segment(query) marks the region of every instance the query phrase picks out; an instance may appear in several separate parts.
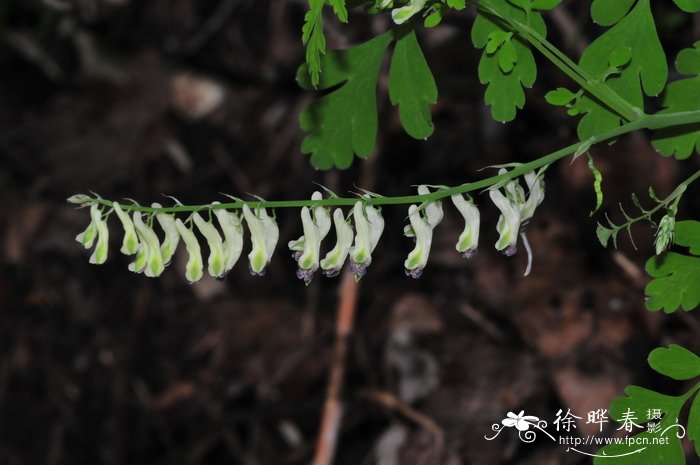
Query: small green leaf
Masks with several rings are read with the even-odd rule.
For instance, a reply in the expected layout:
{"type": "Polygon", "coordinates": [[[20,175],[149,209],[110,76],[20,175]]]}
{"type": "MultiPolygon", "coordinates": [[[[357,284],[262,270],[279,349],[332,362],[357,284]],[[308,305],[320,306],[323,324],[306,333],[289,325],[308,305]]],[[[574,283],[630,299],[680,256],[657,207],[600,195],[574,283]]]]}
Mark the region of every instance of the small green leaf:
{"type": "MultiPolygon", "coordinates": [[[[514,37],[507,41],[513,48],[502,46],[490,53],[486,51],[482,54],[478,70],[480,82],[486,85],[485,101],[491,108],[492,115],[495,120],[505,122],[515,119],[517,109],[523,108],[525,101],[525,94],[522,88],[529,88],[534,84],[537,73],[536,65],[533,54],[527,45],[521,40],[514,37]]],[[[492,0],[482,0],[482,5],[496,12],[503,17],[508,17],[527,24],[542,36],[546,36],[546,27],[540,14],[532,11],[528,16],[525,11],[510,3],[492,0]]],[[[471,35],[473,44],[480,49],[486,48],[489,44],[492,33],[496,32],[496,37],[512,32],[503,27],[500,22],[487,15],[479,14],[473,25],[471,35]]],[[[493,44],[489,47],[493,51],[493,44]]]]}
{"type": "Polygon", "coordinates": [[[544,96],[547,102],[552,105],[558,106],[562,106],[566,105],[570,103],[576,98],[576,94],[565,88],[560,87],[555,90],[550,91],[544,96]]]}
{"type": "Polygon", "coordinates": [[[330,0],[331,5],[335,14],[341,22],[347,23],[348,19],[348,14],[345,3],[345,0],[330,0]]]}
{"type": "Polygon", "coordinates": [[[685,221],[679,221],[675,223],[675,234],[674,241],[677,245],[689,248],[689,252],[695,255],[700,255],[700,221],[683,220],[685,221]]]}
{"type": "MultiPolygon", "coordinates": [[[[368,157],[374,149],[378,124],[376,90],[378,76],[383,56],[392,39],[393,35],[391,31],[350,49],[333,51],[323,56],[320,64],[324,72],[320,75],[319,88],[326,89],[337,88],[317,99],[302,111],[300,118],[301,127],[308,133],[302,143],[302,153],[311,154],[311,164],[320,169],[329,169],[335,166],[342,169],[350,166],[353,160],[353,152],[360,157],[368,157]]],[[[297,73],[297,81],[302,88],[310,89],[313,83],[309,81],[308,66],[303,65],[297,73]]]]}
{"type": "MultiPolygon", "coordinates": [[[[664,114],[687,111],[700,110],[700,42],[696,42],[693,48],[682,50],[678,55],[676,62],[676,70],[685,75],[694,75],[694,77],[683,79],[670,83],[666,88],[662,104],[664,108],[658,114],[664,114]]],[[[700,125],[695,124],[668,128],[655,131],[652,142],[653,146],[664,156],[673,156],[678,159],[686,159],[694,153],[700,152],[700,125]]]]}
{"type": "Polygon", "coordinates": [[[447,0],[447,5],[452,8],[457,10],[461,10],[465,8],[466,6],[466,0],[447,0]]]}
{"type": "Polygon", "coordinates": [[[700,257],[682,255],[674,252],[666,252],[648,259],[646,266],[646,271],[654,279],[645,287],[645,292],[648,297],[646,304],[647,308],[652,311],[663,310],[667,313],[672,313],[681,307],[687,311],[691,310],[700,305],[700,257]]]}
{"type": "Polygon", "coordinates": [[[695,13],[700,11],[700,0],[674,0],[674,2],[679,8],[685,12],[690,13],[695,13]]]}
{"type": "Polygon", "coordinates": [[[392,105],[399,105],[399,112],[402,125],[408,134],[417,139],[426,138],[432,134],[434,129],[430,112],[430,105],[437,101],[438,93],[435,81],[419,45],[414,31],[412,30],[397,40],[392,58],[389,76],[389,94],[392,105]]]}
{"type": "Polygon", "coordinates": [[[649,364],[654,370],[663,375],[676,380],[689,380],[700,376],[700,358],[692,352],[678,345],[670,344],[667,348],[663,347],[655,349],[649,354],[648,360],[649,364]]]}
{"type": "Polygon", "coordinates": [[[594,0],[591,9],[591,16],[594,22],[602,26],[609,26],[618,22],[627,14],[636,0],[594,0]]]}
{"type": "Polygon", "coordinates": [[[443,17],[442,10],[438,8],[428,15],[424,20],[424,27],[429,28],[435,27],[441,23],[443,17]]]}
{"type": "Polygon", "coordinates": [[[597,222],[596,234],[600,243],[605,247],[607,247],[610,239],[614,231],[610,229],[605,227],[601,224],[597,222]]]}

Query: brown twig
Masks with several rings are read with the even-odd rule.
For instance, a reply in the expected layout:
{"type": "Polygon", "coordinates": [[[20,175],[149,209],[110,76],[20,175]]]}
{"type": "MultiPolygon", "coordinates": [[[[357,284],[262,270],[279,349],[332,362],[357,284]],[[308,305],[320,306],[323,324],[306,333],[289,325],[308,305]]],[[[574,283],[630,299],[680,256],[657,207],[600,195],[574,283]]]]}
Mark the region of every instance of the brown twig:
{"type": "Polygon", "coordinates": [[[331,465],[336,448],[337,440],[343,413],[343,406],[340,398],[345,374],[345,361],[347,353],[348,340],[353,328],[354,317],[357,305],[358,285],[355,281],[353,274],[346,270],[343,274],[340,289],[340,300],[338,308],[338,315],[336,325],[336,337],[329,382],[324,406],[324,410],[312,465],[331,465]]]}

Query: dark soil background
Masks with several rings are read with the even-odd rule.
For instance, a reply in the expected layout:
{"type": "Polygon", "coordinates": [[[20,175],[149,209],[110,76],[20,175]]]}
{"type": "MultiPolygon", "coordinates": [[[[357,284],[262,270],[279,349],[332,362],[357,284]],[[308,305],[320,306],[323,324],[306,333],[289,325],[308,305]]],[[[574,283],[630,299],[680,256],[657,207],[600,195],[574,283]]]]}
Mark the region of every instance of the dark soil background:
{"type": "MultiPolygon", "coordinates": [[[[570,83],[542,59],[538,80],[516,122],[505,125],[491,121],[476,74],[479,55],[469,44],[470,11],[450,17],[439,27],[420,36],[441,93],[433,112],[437,131],[427,142],[405,136],[386,94],[386,74],[380,80],[380,131],[376,153],[345,171],[317,172],[300,152],[299,112],[313,97],[295,86],[294,75],[304,56],[299,33],[306,5],[303,1],[196,0],[2,0],[0,8],[0,464],[306,464],[312,461],[332,361],[340,280],[316,278],[308,288],[294,276],[295,266],[283,244],[301,233],[297,211],[279,211],[281,243],[265,278],[250,277],[243,259],[225,280],[186,284],[183,253],[159,280],[129,273],[115,225],[109,262],[99,267],[88,264],[88,254],[73,239],[87,224],[87,213],[64,203],[69,194],[92,191],[109,198],[133,198],[144,204],[168,201],[161,194],[173,195],[185,203],[208,203],[224,193],[243,196],[250,192],[270,199],[308,198],[318,182],[340,193],[362,187],[388,195],[406,195],[419,183],[455,184],[484,177],[483,166],[531,159],[575,141],[575,121],[543,101],[545,91],[570,83]]],[[[688,387],[654,375],[644,361],[650,349],[673,342],[700,351],[698,312],[661,315],[645,311],[643,262],[652,252],[652,229],[644,224],[635,229],[637,253],[625,236],[618,251],[600,247],[594,233],[592,176],[582,160],[560,162],[547,171],[547,196],[527,230],[535,255],[533,274],[523,279],[524,253],[508,259],[493,250],[497,212],[482,195],[482,246],[476,259],[464,262],[452,248],[463,226],[452,207],[437,231],[430,263],[420,281],[405,277],[401,263],[413,244],[402,236],[405,209],[386,208],[387,227],[366,278],[360,281],[354,333],[349,341],[342,399],[345,405],[335,461],[336,465],[585,464],[592,462],[544,439],[523,445],[512,430],[489,442],[483,436],[510,411],[524,411],[551,422],[560,408],[584,417],[575,434],[593,434],[598,428],[584,422],[588,411],[606,407],[630,382],[674,394],[688,387]]],[[[651,184],[663,196],[699,165],[697,157],[682,163],[659,158],[641,132],[592,151],[604,176],[605,210],[620,220],[617,201],[631,207],[630,192],[645,193],[651,184]]],[[[599,31],[589,23],[589,2],[571,2],[547,17],[552,39],[574,58],[599,31]]],[[[682,15],[662,1],[656,3],[659,31],[671,57],[700,38],[697,18],[682,15]]],[[[348,26],[329,19],[326,32],[331,48],[359,42],[389,27],[388,19],[354,13],[348,26]]],[[[680,217],[699,217],[700,198],[697,186],[686,193],[680,217]]]]}

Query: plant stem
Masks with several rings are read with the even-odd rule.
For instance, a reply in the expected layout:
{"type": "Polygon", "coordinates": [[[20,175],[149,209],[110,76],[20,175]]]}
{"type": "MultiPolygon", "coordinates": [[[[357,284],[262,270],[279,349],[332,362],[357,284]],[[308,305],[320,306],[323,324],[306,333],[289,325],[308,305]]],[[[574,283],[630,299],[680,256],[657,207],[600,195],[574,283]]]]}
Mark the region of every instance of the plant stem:
{"type": "MultiPolygon", "coordinates": [[[[368,198],[348,197],[335,197],[319,200],[265,201],[267,200],[238,201],[213,205],[180,205],[169,207],[156,208],[137,205],[121,205],[125,211],[136,211],[148,213],[169,213],[192,212],[213,209],[237,209],[247,205],[252,208],[295,208],[319,206],[351,206],[360,200],[369,205],[389,205],[418,204],[429,201],[437,201],[458,194],[462,194],[488,188],[499,183],[505,182],[550,164],[578,151],[640,129],[659,129],[700,123],[700,110],[683,112],[658,115],[645,115],[636,121],[630,122],[580,142],[573,144],[532,161],[518,166],[504,174],[493,176],[477,181],[438,190],[425,195],[416,195],[387,197],[381,196],[368,198]]],[[[90,204],[95,203],[109,207],[113,205],[112,201],[98,197],[89,199],[86,203],[90,204]]],[[[697,173],[683,183],[687,185],[696,180],[700,174],[697,173]]]]}

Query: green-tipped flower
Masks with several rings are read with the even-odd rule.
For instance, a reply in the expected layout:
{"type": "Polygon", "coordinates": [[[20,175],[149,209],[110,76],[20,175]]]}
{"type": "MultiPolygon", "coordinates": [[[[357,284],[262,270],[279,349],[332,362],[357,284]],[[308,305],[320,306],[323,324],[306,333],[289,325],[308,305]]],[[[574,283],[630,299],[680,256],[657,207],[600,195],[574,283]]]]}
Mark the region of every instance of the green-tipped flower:
{"type": "Polygon", "coordinates": [[[370,205],[363,206],[362,201],[357,201],[354,206],[353,211],[356,233],[354,245],[350,250],[351,262],[351,270],[355,275],[357,280],[366,274],[367,267],[371,264],[372,259],[371,255],[375,248],[383,232],[384,226],[384,221],[378,209],[370,205]]]}
{"type": "Polygon", "coordinates": [[[120,252],[126,255],[132,255],[138,252],[139,247],[139,243],[133,222],[127,212],[126,214],[118,203],[113,201],[113,208],[124,228],[124,236],[120,252]]]}
{"type": "Polygon", "coordinates": [[[95,218],[101,218],[101,213],[97,204],[93,204],[90,209],[91,220],[89,224],[85,230],[77,235],[75,239],[80,243],[87,249],[91,248],[97,236],[97,230],[95,218]]]}
{"type": "Polygon", "coordinates": [[[471,199],[467,200],[462,194],[457,194],[450,197],[453,203],[464,218],[465,222],[465,226],[463,231],[460,236],[455,248],[463,257],[468,259],[474,256],[478,247],[480,224],[480,212],[471,199]]]}
{"type": "Polygon", "coordinates": [[[130,267],[131,271],[143,272],[148,277],[156,277],[163,273],[165,267],[161,253],[159,240],[152,228],[144,223],[140,212],[133,212],[133,222],[139,237],[140,247],[145,255],[146,266],[139,269],[139,261],[145,258],[139,256],[140,250],[136,257],[136,261],[130,267]]]}
{"type": "Polygon", "coordinates": [[[531,219],[536,209],[542,202],[544,200],[545,190],[544,180],[542,175],[538,176],[534,171],[524,175],[525,180],[529,190],[527,200],[521,205],[521,221],[524,223],[531,219]]]}
{"type": "MultiPolygon", "coordinates": [[[[293,257],[298,263],[297,277],[304,280],[308,285],[319,266],[320,254],[320,246],[322,241],[329,232],[331,224],[329,212],[328,208],[321,206],[317,206],[313,208],[313,218],[311,212],[312,210],[307,207],[302,208],[301,215],[303,229],[304,233],[299,239],[289,242],[288,246],[293,252],[293,257]]],[[[318,191],[313,193],[312,200],[322,200],[322,194],[318,191]]]]}
{"type": "Polygon", "coordinates": [[[252,249],[248,256],[251,274],[259,276],[264,275],[266,267],[270,262],[279,237],[279,229],[274,219],[269,216],[264,208],[256,209],[255,213],[246,205],[243,206],[244,217],[251,233],[252,249]]]}
{"type": "Polygon", "coordinates": [[[326,254],[325,258],[321,260],[320,265],[325,275],[329,277],[337,276],[340,272],[346,260],[353,242],[353,232],[352,228],[345,219],[343,212],[339,207],[333,214],[333,220],[335,225],[336,237],[336,244],[334,248],[326,254]]]}
{"type": "MultiPolygon", "coordinates": [[[[162,257],[165,266],[169,265],[176,250],[179,243],[180,237],[175,224],[175,219],[174,215],[160,212],[155,215],[158,222],[165,234],[165,236],[160,247],[162,257]]],[[[162,208],[162,206],[157,203],[153,203],[152,208],[162,208]]]]}
{"type": "Polygon", "coordinates": [[[427,264],[432,242],[433,230],[434,226],[430,224],[427,215],[424,217],[416,204],[409,207],[409,218],[411,225],[411,229],[409,237],[415,237],[415,247],[409,254],[404,264],[406,275],[415,278],[419,278],[427,264]]]}
{"type": "Polygon", "coordinates": [[[517,250],[517,240],[521,222],[520,209],[517,203],[513,202],[507,198],[497,189],[491,189],[489,192],[491,199],[501,212],[498,222],[497,227],[500,237],[495,246],[497,250],[502,251],[505,255],[510,256],[514,255],[517,250]]]}
{"type": "Polygon", "coordinates": [[[175,221],[175,225],[178,232],[185,244],[189,257],[186,266],[186,278],[190,283],[194,283],[200,280],[203,275],[203,268],[204,268],[200,245],[194,233],[178,218],[175,221]]]}
{"type": "Polygon", "coordinates": [[[675,232],[675,215],[669,211],[660,221],[656,234],[655,247],[656,255],[658,255],[665,251],[673,243],[675,232]]]}
{"type": "Polygon", "coordinates": [[[219,278],[224,276],[226,263],[223,246],[223,241],[220,234],[211,222],[205,221],[197,212],[192,215],[195,224],[207,241],[210,252],[208,259],[208,272],[212,277],[219,278]]]}
{"type": "MultiPolygon", "coordinates": [[[[212,210],[216,215],[224,235],[223,249],[226,260],[225,269],[225,273],[231,270],[238,260],[241,254],[243,246],[243,228],[241,219],[239,215],[220,208],[212,210]]],[[[218,204],[218,202],[214,202],[212,205],[218,204]]]]}
{"type": "Polygon", "coordinates": [[[410,0],[409,4],[403,7],[394,9],[391,13],[393,21],[397,24],[401,24],[405,22],[423,9],[425,5],[427,0],[410,0]]]}
{"type": "Polygon", "coordinates": [[[88,263],[95,264],[103,264],[106,260],[108,256],[108,252],[109,232],[106,221],[102,217],[102,213],[96,205],[91,206],[91,216],[97,236],[97,242],[88,263]]]}

